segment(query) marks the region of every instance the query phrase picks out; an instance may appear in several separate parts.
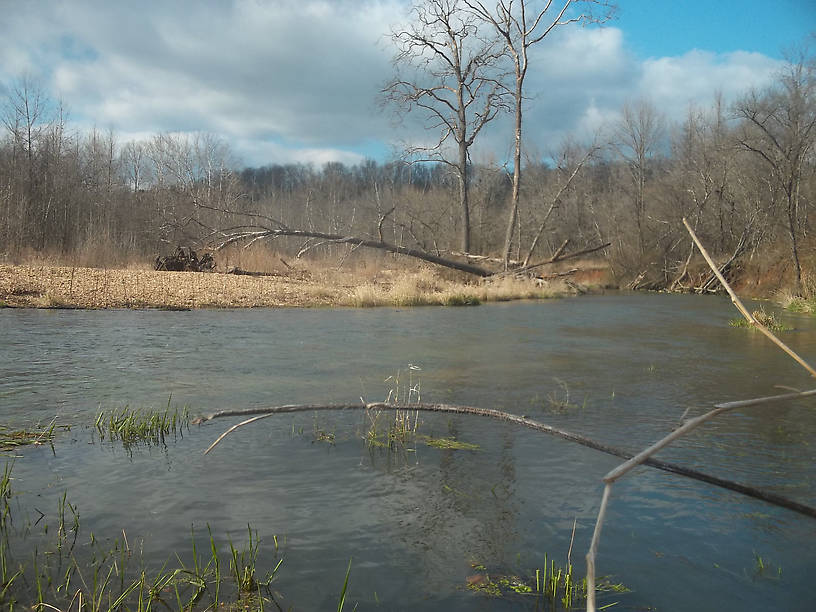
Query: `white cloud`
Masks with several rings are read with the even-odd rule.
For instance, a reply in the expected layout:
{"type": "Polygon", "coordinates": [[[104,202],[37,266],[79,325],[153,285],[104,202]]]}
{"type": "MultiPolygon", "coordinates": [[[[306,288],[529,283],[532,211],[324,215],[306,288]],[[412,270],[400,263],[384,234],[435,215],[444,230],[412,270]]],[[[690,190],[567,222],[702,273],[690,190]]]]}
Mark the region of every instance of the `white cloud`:
{"type": "MultiPolygon", "coordinates": [[[[287,160],[322,163],[333,158],[354,164],[373,141],[392,142],[407,136],[417,140],[430,137],[412,121],[402,129],[393,129],[390,115],[377,110],[378,91],[391,74],[388,34],[391,25],[405,19],[407,0],[301,0],[209,2],[147,0],[136,5],[88,0],[19,3],[0,25],[0,82],[8,82],[25,72],[43,74],[80,123],[114,129],[121,133],[212,132],[224,137],[248,165],[287,160]]],[[[616,115],[625,101],[646,96],[672,119],[682,119],[690,102],[707,105],[719,89],[728,101],[752,85],[763,86],[780,64],[758,53],[739,52],[719,55],[696,49],[679,56],[639,60],[627,50],[625,33],[617,28],[569,28],[558,30],[533,49],[527,84],[526,133],[532,147],[547,151],[573,131],[585,136],[616,115]]],[[[502,157],[509,153],[512,141],[507,117],[484,132],[478,149],[502,157]]]]}
{"type": "Polygon", "coordinates": [[[732,101],[753,87],[762,87],[768,85],[782,66],[782,62],[760,54],[741,51],[723,54],[718,54],[694,49],[678,57],[666,57],[646,60],[643,65],[642,76],[638,85],[638,95],[649,98],[670,118],[682,118],[690,104],[710,105],[716,92],[721,92],[725,101],[732,101]]]}

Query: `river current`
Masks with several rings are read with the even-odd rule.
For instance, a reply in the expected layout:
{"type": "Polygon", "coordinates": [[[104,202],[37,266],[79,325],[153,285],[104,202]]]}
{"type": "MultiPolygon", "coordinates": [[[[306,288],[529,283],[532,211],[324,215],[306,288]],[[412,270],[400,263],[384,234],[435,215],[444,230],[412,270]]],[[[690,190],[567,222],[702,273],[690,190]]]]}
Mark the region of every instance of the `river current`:
{"type": "MultiPolygon", "coordinates": [[[[363,412],[308,413],[270,417],[232,433],[206,457],[202,451],[238,418],[214,419],[158,446],[130,446],[99,440],[91,428],[100,409],[187,407],[193,414],[287,404],[377,401],[412,386],[424,402],[444,402],[498,409],[522,415],[635,452],[673,430],[687,413],[699,415],[714,403],[781,393],[774,385],[803,389],[813,387],[807,373],[758,333],[728,325],[738,313],[720,296],[615,295],[458,308],[192,311],[188,312],[0,310],[0,424],[19,428],[52,421],[72,427],[49,446],[21,449],[13,466],[16,511],[52,520],[62,494],[76,506],[86,533],[138,542],[149,562],[161,564],[178,551],[190,550],[191,530],[243,541],[249,523],[260,539],[258,568],[274,564],[273,535],[277,535],[285,559],[273,584],[283,605],[298,610],[334,609],[351,558],[348,601],[360,610],[471,610],[536,609],[531,597],[493,598],[466,588],[468,577],[479,572],[527,577],[550,558],[564,566],[575,520],[572,562],[581,573],[601,498],[601,477],[621,460],[554,437],[479,417],[419,414],[418,434],[472,442],[479,450],[444,450],[420,444],[398,452],[367,448],[362,438],[370,421],[363,412]]],[[[816,594],[816,521],[713,486],[641,466],[614,487],[600,546],[597,571],[632,590],[601,600],[629,610],[809,610],[816,594]]],[[[813,399],[734,411],[717,418],[661,452],[658,457],[816,506],[816,412],[813,399]]],[[[816,322],[808,316],[783,313],[780,318],[795,329],[782,338],[807,359],[816,362],[816,322]]]]}

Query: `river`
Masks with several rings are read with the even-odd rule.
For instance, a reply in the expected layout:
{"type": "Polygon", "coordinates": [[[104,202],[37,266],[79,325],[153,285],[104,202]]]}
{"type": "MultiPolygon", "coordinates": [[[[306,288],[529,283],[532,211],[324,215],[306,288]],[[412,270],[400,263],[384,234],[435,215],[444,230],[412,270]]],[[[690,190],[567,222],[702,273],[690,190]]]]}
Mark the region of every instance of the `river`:
{"type": "MultiPolygon", "coordinates": [[[[425,402],[447,402],[506,410],[636,452],[676,427],[686,410],[696,416],[714,403],[780,393],[774,384],[803,389],[813,385],[806,372],[758,333],[728,326],[737,313],[723,297],[624,294],[465,308],[151,311],[0,310],[0,422],[16,428],[53,420],[72,425],[53,445],[19,450],[13,465],[14,511],[53,523],[62,494],[77,508],[84,532],[113,541],[125,531],[130,547],[139,542],[148,564],[161,564],[211,530],[222,548],[246,540],[248,523],[260,538],[258,568],[275,565],[273,536],[277,534],[284,560],[273,584],[282,607],[300,610],[335,609],[348,563],[352,560],[347,605],[362,610],[469,610],[536,609],[533,597],[492,597],[465,588],[467,578],[480,572],[528,577],[549,558],[564,566],[576,520],[572,562],[582,572],[601,497],[601,477],[620,460],[557,438],[478,417],[419,414],[421,435],[450,436],[479,446],[478,450],[443,450],[422,445],[400,452],[366,448],[360,436],[368,424],[364,412],[279,415],[237,430],[205,457],[201,452],[236,419],[218,419],[191,428],[165,445],[130,447],[97,439],[91,427],[99,410],[187,405],[193,414],[276,405],[384,400],[391,389],[414,385],[425,402]],[[333,444],[315,432],[330,432],[333,444]]],[[[621,610],[810,610],[815,595],[816,521],[712,486],[642,466],[615,486],[600,545],[598,571],[632,590],[601,599],[621,610]]],[[[713,420],[657,456],[816,506],[816,412],[811,399],[732,412],[713,420]]],[[[808,360],[816,358],[816,320],[785,312],[782,320],[796,328],[782,337],[808,360]]]]}

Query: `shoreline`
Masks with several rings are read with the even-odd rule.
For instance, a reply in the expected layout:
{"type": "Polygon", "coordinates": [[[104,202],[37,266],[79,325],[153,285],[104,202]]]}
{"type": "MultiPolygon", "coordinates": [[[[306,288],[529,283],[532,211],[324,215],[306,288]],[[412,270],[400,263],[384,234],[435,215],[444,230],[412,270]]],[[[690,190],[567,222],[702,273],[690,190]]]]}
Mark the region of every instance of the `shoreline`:
{"type": "Polygon", "coordinates": [[[539,284],[511,279],[484,283],[470,283],[445,279],[434,270],[424,268],[417,270],[378,270],[376,274],[363,276],[348,272],[335,272],[317,275],[299,271],[258,276],[229,274],[217,272],[173,272],[142,269],[107,269],[72,266],[0,264],[0,308],[79,309],[141,309],[174,310],[242,308],[288,308],[448,305],[475,305],[483,302],[562,297],[577,293],[575,286],[556,280],[539,284]]]}

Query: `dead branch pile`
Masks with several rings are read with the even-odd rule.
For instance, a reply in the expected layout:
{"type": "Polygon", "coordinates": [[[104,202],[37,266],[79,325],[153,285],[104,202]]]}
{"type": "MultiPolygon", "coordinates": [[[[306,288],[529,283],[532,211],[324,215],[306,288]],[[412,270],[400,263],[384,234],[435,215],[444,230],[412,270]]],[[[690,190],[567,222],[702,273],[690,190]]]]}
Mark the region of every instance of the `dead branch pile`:
{"type": "Polygon", "coordinates": [[[191,248],[186,249],[180,245],[173,254],[165,256],[158,256],[156,259],[154,269],[158,271],[179,271],[202,272],[212,272],[215,268],[215,261],[210,253],[204,253],[199,260],[195,251],[191,248]]]}

